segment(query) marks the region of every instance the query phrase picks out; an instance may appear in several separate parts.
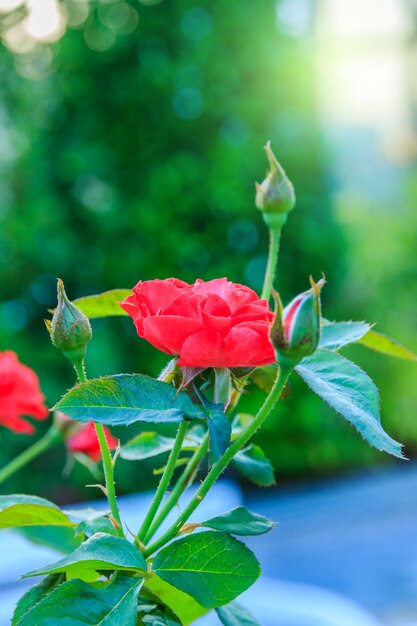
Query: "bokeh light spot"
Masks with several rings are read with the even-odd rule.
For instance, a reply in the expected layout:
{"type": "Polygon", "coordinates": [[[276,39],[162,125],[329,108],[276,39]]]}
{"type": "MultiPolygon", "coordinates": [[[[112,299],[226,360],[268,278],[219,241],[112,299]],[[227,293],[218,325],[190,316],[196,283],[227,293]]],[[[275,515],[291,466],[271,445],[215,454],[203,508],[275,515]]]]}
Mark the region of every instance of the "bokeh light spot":
{"type": "Polygon", "coordinates": [[[23,4],[24,0],[0,0],[0,12],[5,12],[12,11],[18,8],[23,4]]]}
{"type": "Polygon", "coordinates": [[[186,12],[181,21],[181,29],[184,35],[193,40],[200,40],[208,36],[212,29],[212,19],[209,13],[204,9],[199,7],[195,7],[186,12]]]}
{"type": "Polygon", "coordinates": [[[116,194],[114,188],[107,183],[94,176],[84,176],[77,179],[74,188],[74,194],[79,201],[88,209],[96,213],[105,213],[115,208],[116,202],[116,194]]]}
{"type": "Polygon", "coordinates": [[[110,49],[114,45],[116,38],[114,31],[110,29],[95,23],[90,23],[84,31],[84,40],[88,47],[93,50],[99,52],[104,52],[110,49]]]}
{"type": "Polygon", "coordinates": [[[48,46],[38,46],[30,53],[22,54],[17,57],[15,61],[15,66],[18,73],[25,78],[32,80],[42,80],[53,74],[53,67],[52,63],[53,59],[52,52],[48,46]]]}
{"type": "Polygon", "coordinates": [[[230,146],[238,148],[244,145],[248,140],[250,136],[250,130],[246,121],[238,116],[230,116],[224,120],[220,128],[219,133],[224,142],[230,146]]]}
{"type": "Polygon", "coordinates": [[[55,0],[26,0],[28,15],[26,22],[25,22],[27,33],[34,39],[41,42],[52,42],[57,40],[65,33],[66,23],[61,5],[55,0]]]}
{"type": "Polygon", "coordinates": [[[28,303],[26,301],[17,299],[15,300],[10,300],[6,302],[1,306],[0,311],[3,324],[11,331],[18,331],[24,328],[27,324],[29,320],[30,314],[28,303]]]}
{"type": "Polygon", "coordinates": [[[132,33],[136,28],[139,21],[139,17],[138,13],[135,9],[125,2],[119,2],[109,7],[104,5],[99,10],[99,17],[103,24],[114,31],[118,34],[125,35],[132,33]]]}
{"type": "Polygon", "coordinates": [[[181,118],[189,120],[194,120],[200,116],[204,108],[204,100],[202,94],[197,88],[187,87],[178,90],[174,96],[172,104],[175,112],[181,118]]]}
{"type": "Polygon", "coordinates": [[[256,257],[249,261],[245,268],[244,274],[246,283],[252,288],[256,291],[260,291],[262,287],[265,271],[267,260],[265,256],[260,257],[256,257]]]}
{"type": "Polygon", "coordinates": [[[255,225],[252,221],[245,219],[234,220],[229,227],[228,232],[228,240],[231,247],[238,252],[246,252],[252,249],[257,245],[259,236],[258,231],[255,225]]]}
{"type": "Polygon", "coordinates": [[[63,6],[65,7],[66,15],[67,22],[70,27],[76,28],[82,25],[87,19],[89,15],[89,5],[88,0],[64,0],[63,6]]]}

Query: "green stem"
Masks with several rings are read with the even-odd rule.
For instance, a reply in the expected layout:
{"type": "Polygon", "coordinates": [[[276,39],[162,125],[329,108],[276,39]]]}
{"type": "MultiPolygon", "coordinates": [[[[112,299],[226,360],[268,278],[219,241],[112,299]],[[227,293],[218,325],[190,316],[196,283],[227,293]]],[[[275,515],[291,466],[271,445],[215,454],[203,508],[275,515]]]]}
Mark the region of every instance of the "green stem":
{"type": "Polygon", "coordinates": [[[150,527],[143,540],[146,543],[152,538],[170,512],[176,505],[180,497],[192,482],[200,464],[208,452],[209,442],[209,437],[207,432],[204,438],[200,445],[191,457],[185,469],[181,475],[167,500],[165,504],[155,518],[150,527]]]}
{"type": "Polygon", "coordinates": [[[25,466],[34,459],[62,441],[62,438],[58,430],[53,426],[51,426],[44,436],[16,457],[0,470],[0,484],[3,482],[16,472],[25,466]]]}
{"type": "MultiPolygon", "coordinates": [[[[108,445],[103,425],[98,423],[94,423],[100,447],[104,471],[107,498],[113,519],[116,524],[116,528],[117,534],[124,539],[124,533],[116,498],[113,462],[111,454],[108,445]]],[[[78,361],[73,363],[79,382],[85,382],[87,381],[84,363],[78,361]]]]}
{"type": "Polygon", "coordinates": [[[261,297],[263,299],[269,300],[275,277],[277,264],[278,260],[280,239],[281,233],[281,228],[270,228],[270,234],[269,251],[266,271],[264,281],[261,297]]]}
{"type": "Polygon", "coordinates": [[[231,445],[224,454],[212,467],[207,476],[186,508],[179,516],[176,522],[156,541],[147,547],[144,553],[145,557],[150,555],[174,538],[180,531],[182,527],[210,490],[216,481],[234,457],[248,442],[263,423],[268,416],[278,400],[292,370],[280,368],[273,386],[263,405],[259,410],[253,421],[239,436],[231,445]]]}
{"type": "Polygon", "coordinates": [[[186,421],[182,421],[179,426],[175,442],[170,454],[167,464],[148,512],[137,535],[138,539],[142,541],[147,534],[168,488],[174,472],[178,458],[181,452],[182,446],[186,433],[188,425],[186,421]]]}

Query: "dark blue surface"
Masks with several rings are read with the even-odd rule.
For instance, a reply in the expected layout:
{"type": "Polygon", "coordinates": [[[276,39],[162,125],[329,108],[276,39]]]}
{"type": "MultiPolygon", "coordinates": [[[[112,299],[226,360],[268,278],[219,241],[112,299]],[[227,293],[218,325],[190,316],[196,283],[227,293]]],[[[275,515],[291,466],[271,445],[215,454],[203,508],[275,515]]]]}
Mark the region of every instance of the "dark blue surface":
{"type": "Polygon", "coordinates": [[[347,596],[387,621],[390,616],[405,614],[417,617],[417,465],[408,463],[393,469],[385,469],[357,476],[285,491],[264,492],[248,498],[247,505],[254,510],[279,522],[270,534],[257,538],[250,538],[248,542],[256,552],[266,574],[271,577],[321,586],[347,596]]]}

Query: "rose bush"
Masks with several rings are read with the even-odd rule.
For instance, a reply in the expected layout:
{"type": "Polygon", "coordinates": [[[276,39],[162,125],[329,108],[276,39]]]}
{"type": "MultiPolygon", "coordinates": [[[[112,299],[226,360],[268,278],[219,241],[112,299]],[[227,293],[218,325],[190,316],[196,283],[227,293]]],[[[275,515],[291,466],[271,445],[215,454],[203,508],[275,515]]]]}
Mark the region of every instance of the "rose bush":
{"type": "Polygon", "coordinates": [[[12,351],[0,352],[0,424],[18,433],[31,434],[35,433],[35,428],[21,416],[30,416],[38,420],[43,420],[47,418],[49,413],[44,403],[45,398],[40,389],[38,377],[33,370],[19,362],[17,355],[12,351]]]}
{"type": "MultiPolygon", "coordinates": [[[[23,494],[3,496],[0,503],[3,527],[32,526],[33,539],[56,549],[58,541],[54,526],[65,527],[64,557],[24,576],[49,576],[30,589],[17,604],[11,626],[44,626],[57,623],[85,624],[86,614],[99,624],[187,626],[213,608],[223,626],[238,624],[258,626],[258,622],[234,600],[258,579],[261,568],[250,548],[233,537],[255,536],[273,530],[275,522],[240,506],[209,519],[189,520],[225,470],[231,465],[255,484],[266,487],[274,484],[274,470],[265,453],[250,441],[283,397],[287,382],[295,371],[319,397],[354,426],[371,446],[403,459],[402,445],[385,432],[381,423],[378,391],[366,372],[338,353],[346,345],[359,342],[372,349],[417,361],[417,356],[389,338],[374,332],[366,322],[328,322],[321,317],[320,293],[324,278],[296,297],[285,309],[273,285],[278,258],[280,231],[294,202],[293,190],[267,144],[271,168],[266,185],[261,185],[262,203],[258,203],[270,231],[270,245],[261,299],[250,289],[223,278],[189,284],[175,278],[139,282],[133,290],[116,289],[70,302],[62,281],[58,279],[58,301],[52,320],[46,322],[53,343],[74,366],[77,382],[55,405],[53,422],[43,437],[0,470],[0,484],[50,447],[64,443],[70,452],[86,455],[96,462],[102,457],[104,484],[94,484],[107,496],[107,510],[61,510],[51,502],[23,494]],[[92,334],[89,319],[128,314],[133,318],[138,335],[172,357],[158,378],[140,373],[118,373],[89,380],[84,359],[92,334]],[[147,511],[138,511],[139,529],[128,529],[117,499],[115,469],[118,459],[137,463],[154,457],[160,479],[147,511]],[[255,384],[268,394],[254,415],[240,412],[239,398],[255,384]],[[137,424],[147,428],[120,446],[107,427],[137,424]],[[158,427],[165,425],[177,426],[176,437],[162,435],[158,427]],[[196,479],[200,482],[186,504],[181,500],[196,479]],[[272,293],[275,301],[275,315],[269,310],[268,301],[272,293]],[[248,368],[237,377],[234,367],[248,368]],[[156,460],[165,453],[166,461],[156,460]],[[179,508],[174,520],[168,519],[179,508]]],[[[26,412],[41,419],[47,415],[36,376],[10,352],[0,355],[0,423],[27,432],[32,427],[19,417],[26,412]]],[[[86,463],[100,481],[99,472],[86,463]]]]}
{"type": "Polygon", "coordinates": [[[230,282],[225,277],[205,282],[199,279],[192,285],[174,278],[163,280],[140,281],[133,289],[133,294],[119,304],[133,319],[139,336],[145,339],[159,350],[171,355],[179,356],[178,365],[193,367],[254,367],[275,362],[274,351],[269,339],[269,330],[273,317],[266,300],[260,299],[256,293],[248,287],[230,282]]]}

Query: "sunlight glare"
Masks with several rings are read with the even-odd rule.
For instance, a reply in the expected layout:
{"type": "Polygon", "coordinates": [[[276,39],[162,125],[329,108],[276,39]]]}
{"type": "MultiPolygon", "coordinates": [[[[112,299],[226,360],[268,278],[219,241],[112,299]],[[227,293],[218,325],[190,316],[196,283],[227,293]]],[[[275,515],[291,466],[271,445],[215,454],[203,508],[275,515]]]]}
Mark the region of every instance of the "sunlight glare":
{"type": "Polygon", "coordinates": [[[28,13],[28,17],[26,21],[26,29],[28,34],[34,39],[41,42],[53,42],[60,38],[65,30],[66,24],[61,6],[56,0],[27,0],[28,13]]]}
{"type": "Polygon", "coordinates": [[[7,12],[12,11],[20,7],[24,2],[24,0],[0,0],[0,12],[7,12]]]}

